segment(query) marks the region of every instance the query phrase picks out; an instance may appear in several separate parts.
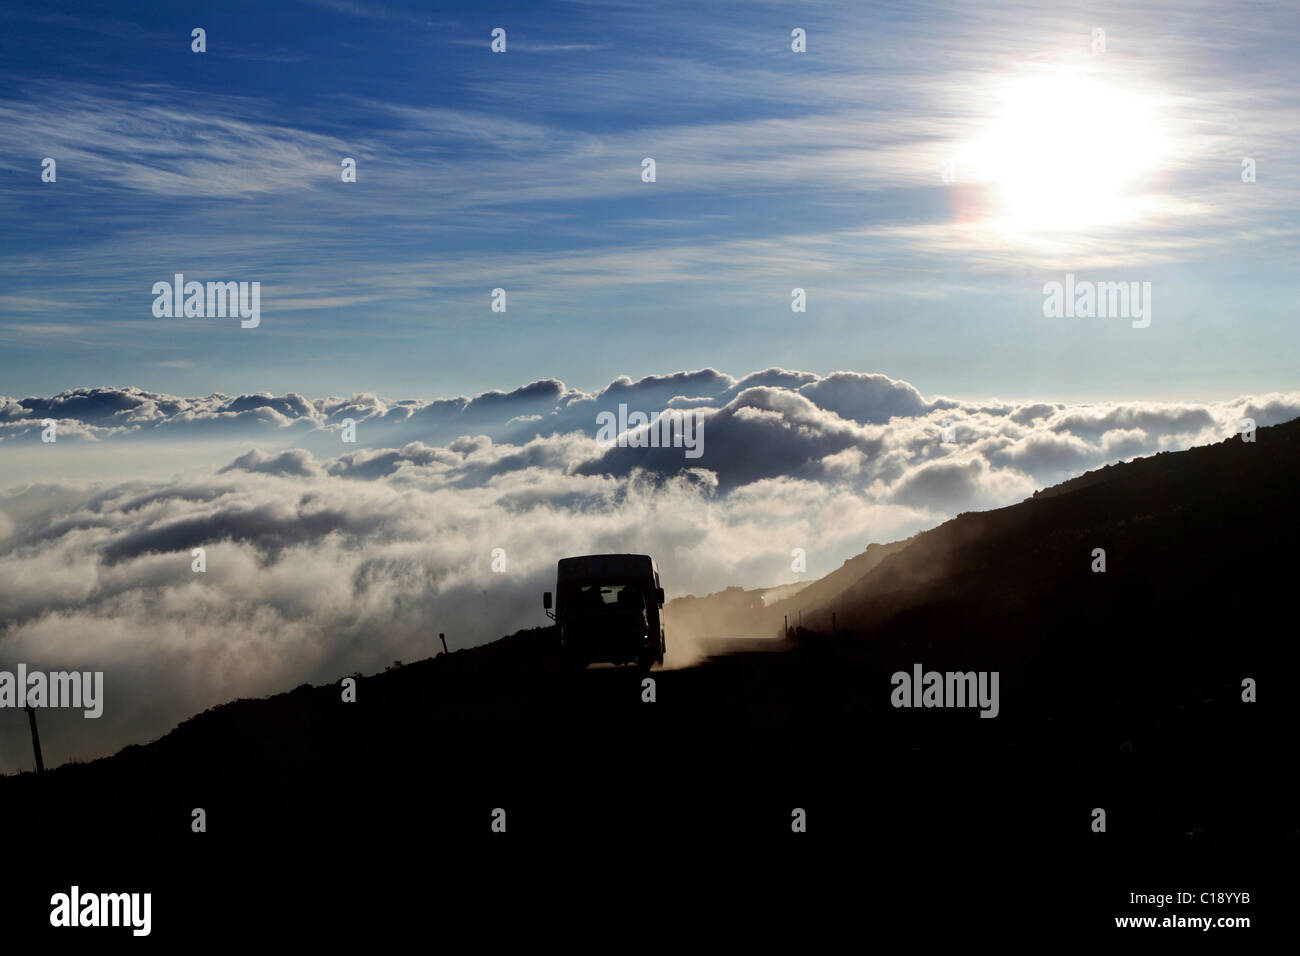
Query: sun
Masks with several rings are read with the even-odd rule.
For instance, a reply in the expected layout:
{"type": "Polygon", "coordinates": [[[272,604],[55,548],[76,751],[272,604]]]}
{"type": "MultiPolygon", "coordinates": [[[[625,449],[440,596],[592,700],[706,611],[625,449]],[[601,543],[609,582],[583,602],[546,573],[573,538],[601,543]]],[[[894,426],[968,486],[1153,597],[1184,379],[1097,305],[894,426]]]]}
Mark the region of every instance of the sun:
{"type": "Polygon", "coordinates": [[[1122,89],[1083,71],[1060,67],[1017,78],[1002,87],[1000,106],[983,131],[969,144],[960,163],[973,178],[992,187],[996,219],[1008,229],[1070,231],[1097,225],[1119,223],[1136,215],[1139,192],[1167,154],[1153,97],[1132,89],[1122,89]]]}

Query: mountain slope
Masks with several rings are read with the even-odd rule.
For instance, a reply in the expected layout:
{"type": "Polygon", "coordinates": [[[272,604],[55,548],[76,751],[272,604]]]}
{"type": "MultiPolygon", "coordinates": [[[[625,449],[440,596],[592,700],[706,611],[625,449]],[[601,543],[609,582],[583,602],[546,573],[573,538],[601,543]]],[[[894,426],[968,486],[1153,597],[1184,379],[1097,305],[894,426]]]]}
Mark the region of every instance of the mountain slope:
{"type": "MultiPolygon", "coordinates": [[[[508,808],[513,831],[567,853],[630,839],[635,847],[763,846],[788,855],[792,807],[805,809],[835,846],[869,846],[873,858],[987,860],[1033,900],[1036,872],[1070,873],[1085,884],[1080,899],[1039,898],[1045,911],[1113,890],[1201,872],[1217,886],[1250,879],[1266,855],[1296,844],[1293,789],[1280,772],[1293,727],[1281,710],[1296,659],[1286,598],[1294,587],[1293,543],[1300,531],[1300,421],[1261,430],[1254,445],[1237,440],[1112,467],[1110,477],[994,511],[964,515],[902,543],[869,551],[794,597],[805,607],[803,627],[782,653],[723,655],[687,669],[656,672],[653,704],[636,672],[609,668],[566,677],[558,666],[553,629],[539,628],[358,680],[357,703],[343,703],[339,686],[304,687],[266,700],[233,702],[189,720],[161,740],[93,763],[0,779],[0,803],[24,827],[14,839],[52,840],[123,834],[149,853],[189,852],[191,809],[205,808],[211,832],[242,846],[294,840],[344,846],[400,845],[415,854],[483,853],[492,808],[508,808]],[[895,708],[891,675],[923,669],[998,672],[1000,703],[997,719],[981,719],[975,709],[895,708]],[[1106,841],[1094,839],[1088,816],[1099,806],[1111,815],[1106,841]],[[1245,680],[1257,682],[1259,703],[1242,701],[1245,680]],[[1096,547],[1106,550],[1106,572],[1092,571],[1096,547]]],[[[756,614],[778,615],[788,600],[756,614]]]]}

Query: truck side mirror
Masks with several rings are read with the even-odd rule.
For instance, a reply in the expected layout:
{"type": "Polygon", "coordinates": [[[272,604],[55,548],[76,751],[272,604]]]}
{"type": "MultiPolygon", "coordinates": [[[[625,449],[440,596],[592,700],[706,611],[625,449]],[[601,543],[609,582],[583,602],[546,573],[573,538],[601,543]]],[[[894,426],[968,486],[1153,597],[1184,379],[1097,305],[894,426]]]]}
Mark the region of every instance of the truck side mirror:
{"type": "Polygon", "coordinates": [[[552,593],[548,591],[543,593],[543,605],[545,610],[550,610],[552,606],[552,593]]]}
{"type": "Polygon", "coordinates": [[[664,588],[656,588],[655,594],[658,605],[662,607],[665,602],[664,588]]]}

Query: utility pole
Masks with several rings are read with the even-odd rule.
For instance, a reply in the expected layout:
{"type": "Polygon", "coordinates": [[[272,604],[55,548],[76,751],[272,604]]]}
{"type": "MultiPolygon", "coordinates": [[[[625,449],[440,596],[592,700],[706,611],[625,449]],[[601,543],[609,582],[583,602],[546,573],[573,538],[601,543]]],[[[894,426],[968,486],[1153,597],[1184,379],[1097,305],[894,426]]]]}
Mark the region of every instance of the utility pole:
{"type": "Polygon", "coordinates": [[[443,652],[448,653],[447,645],[446,640],[445,633],[440,632],[439,636],[441,640],[443,648],[443,652]]]}
{"type": "Polygon", "coordinates": [[[29,719],[32,741],[35,757],[36,768],[38,773],[43,772],[44,768],[37,726],[35,711],[31,705],[26,705],[25,709],[29,719]]]}

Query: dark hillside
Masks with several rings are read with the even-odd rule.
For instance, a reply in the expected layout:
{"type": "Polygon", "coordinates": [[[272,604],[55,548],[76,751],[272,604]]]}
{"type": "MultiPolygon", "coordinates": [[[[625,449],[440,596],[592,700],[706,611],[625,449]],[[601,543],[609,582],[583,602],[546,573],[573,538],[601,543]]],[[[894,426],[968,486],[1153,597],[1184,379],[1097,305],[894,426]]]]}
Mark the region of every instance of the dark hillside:
{"type": "Polygon", "coordinates": [[[111,834],[138,859],[212,860],[211,853],[288,853],[297,848],[509,866],[499,847],[551,847],[563,857],[646,853],[649,866],[694,859],[703,845],[733,868],[752,856],[790,861],[791,878],[872,863],[964,885],[974,901],[1014,888],[1031,914],[1107,911],[1120,896],[1171,878],[1233,889],[1296,851],[1296,802],[1285,767],[1293,761],[1295,722],[1283,719],[1297,654],[1288,596],[1295,591],[1300,423],[1261,429],[1254,445],[1236,440],[1110,468],[1106,479],[995,511],[961,516],[902,544],[869,552],[855,581],[810,584],[796,599],[821,596],[786,652],[724,655],[684,670],[655,672],[657,701],[643,703],[640,674],[603,668],[567,676],[559,669],[549,627],[523,631],[501,640],[360,678],[356,703],[342,703],[339,686],[303,687],[268,699],[236,701],[189,719],[161,740],[98,761],[0,780],[0,802],[9,821],[22,821],[12,846],[86,848],[87,833],[111,834]],[[974,710],[891,707],[891,673],[913,667],[1000,672],[1000,713],[984,720],[974,710]],[[490,833],[490,813],[499,806],[508,813],[508,836],[490,833]],[[808,811],[808,834],[790,834],[792,808],[808,811]],[[1099,806],[1108,812],[1107,833],[1090,832],[1090,813],[1099,806]],[[207,810],[208,834],[189,832],[193,807],[207,810]],[[1258,682],[1259,704],[1242,702],[1242,680],[1258,682]],[[1091,571],[1093,548],[1106,549],[1106,573],[1091,571]]]}

